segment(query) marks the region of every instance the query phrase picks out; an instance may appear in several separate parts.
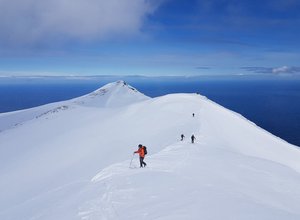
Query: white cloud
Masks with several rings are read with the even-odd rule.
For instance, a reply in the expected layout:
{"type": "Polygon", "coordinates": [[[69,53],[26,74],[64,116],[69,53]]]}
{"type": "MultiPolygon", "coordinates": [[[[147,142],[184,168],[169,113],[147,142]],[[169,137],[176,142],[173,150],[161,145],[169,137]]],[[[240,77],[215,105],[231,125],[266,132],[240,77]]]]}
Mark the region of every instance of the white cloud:
{"type": "Polygon", "coordinates": [[[66,0],[0,0],[0,41],[13,44],[21,43],[20,44],[46,41],[50,39],[57,40],[61,39],[90,40],[100,40],[110,38],[113,36],[131,36],[139,33],[147,16],[154,12],[161,0],[66,0]]]}
{"type": "Polygon", "coordinates": [[[294,66],[288,67],[290,66],[283,66],[279,67],[273,67],[275,68],[269,67],[241,67],[241,69],[245,69],[244,70],[256,73],[271,74],[299,74],[300,72],[300,67],[294,66]]]}
{"type": "Polygon", "coordinates": [[[293,67],[283,66],[281,67],[273,68],[272,71],[272,73],[277,74],[286,74],[284,73],[291,74],[298,73],[300,72],[300,68],[298,67],[293,67]]]}
{"type": "Polygon", "coordinates": [[[285,73],[290,71],[290,68],[287,66],[283,66],[281,67],[273,68],[272,71],[272,73],[276,74],[281,73],[285,73]]]}

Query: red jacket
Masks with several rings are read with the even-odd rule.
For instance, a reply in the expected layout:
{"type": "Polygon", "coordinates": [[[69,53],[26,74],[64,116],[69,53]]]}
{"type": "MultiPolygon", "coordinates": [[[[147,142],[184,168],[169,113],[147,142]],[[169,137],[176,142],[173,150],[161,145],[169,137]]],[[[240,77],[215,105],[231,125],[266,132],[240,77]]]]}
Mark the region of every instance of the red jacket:
{"type": "Polygon", "coordinates": [[[145,157],[144,148],[144,146],[140,148],[136,151],[133,153],[139,153],[140,158],[141,157],[145,157]]]}

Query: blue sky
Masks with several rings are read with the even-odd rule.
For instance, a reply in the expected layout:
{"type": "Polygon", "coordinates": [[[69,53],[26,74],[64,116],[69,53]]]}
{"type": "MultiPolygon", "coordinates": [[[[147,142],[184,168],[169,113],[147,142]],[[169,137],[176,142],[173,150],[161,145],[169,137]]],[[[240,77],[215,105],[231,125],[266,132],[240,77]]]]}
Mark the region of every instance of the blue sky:
{"type": "Polygon", "coordinates": [[[238,75],[243,74],[252,75],[300,75],[300,0],[292,0],[165,0],[50,0],[46,1],[30,0],[1,0],[0,5],[0,74],[8,76],[15,75],[148,75],[152,76],[167,75],[238,75]]]}

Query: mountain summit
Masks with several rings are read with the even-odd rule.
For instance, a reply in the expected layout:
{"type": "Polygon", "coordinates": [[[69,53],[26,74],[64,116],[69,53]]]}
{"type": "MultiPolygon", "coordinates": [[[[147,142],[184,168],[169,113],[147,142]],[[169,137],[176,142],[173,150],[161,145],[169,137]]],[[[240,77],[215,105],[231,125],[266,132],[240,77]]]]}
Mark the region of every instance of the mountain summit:
{"type": "Polygon", "coordinates": [[[56,219],[73,220],[100,220],[162,219],[166,220],[199,219],[217,220],[222,219],[263,220],[269,219],[284,220],[293,220],[300,219],[300,149],[260,128],[242,116],[223,107],[198,94],[171,94],[154,98],[147,97],[121,80],[107,85],[87,95],[74,99],[16,112],[0,114],[0,124],[4,130],[0,134],[0,219],[15,220],[23,219],[50,220],[56,219]],[[147,168],[139,168],[139,157],[132,153],[137,150],[138,143],[147,146],[148,154],[145,159],[147,168]],[[7,129],[3,125],[18,123],[13,129],[7,129]],[[196,137],[195,144],[190,143],[192,134],[196,137]],[[185,139],[180,140],[180,134],[185,134],[185,139]]]}
{"type": "Polygon", "coordinates": [[[0,114],[0,132],[9,128],[15,127],[20,125],[26,122],[42,117],[47,117],[53,114],[67,110],[80,107],[113,107],[120,107],[132,104],[137,102],[144,101],[150,99],[150,97],[146,96],[128,84],[124,81],[120,80],[120,81],[110,83],[86,95],[76,98],[70,100],[52,103],[37,107],[13,112],[4,113],[0,114]]]}
{"type": "Polygon", "coordinates": [[[75,102],[81,104],[89,106],[100,107],[118,107],[149,99],[150,98],[146,96],[138,91],[134,88],[129,85],[124,81],[118,81],[116,82],[110,83],[93,92],[89,94],[76,99],[75,98],[75,102]]]}

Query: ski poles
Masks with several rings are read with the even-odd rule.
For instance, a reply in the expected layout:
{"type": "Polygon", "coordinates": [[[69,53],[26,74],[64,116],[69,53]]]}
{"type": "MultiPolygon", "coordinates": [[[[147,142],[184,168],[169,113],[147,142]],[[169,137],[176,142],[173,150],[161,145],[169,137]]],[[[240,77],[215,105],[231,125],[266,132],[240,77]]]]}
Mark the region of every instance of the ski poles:
{"type": "Polygon", "coordinates": [[[135,154],[133,153],[130,163],[129,168],[131,168],[131,165],[135,154]]]}

